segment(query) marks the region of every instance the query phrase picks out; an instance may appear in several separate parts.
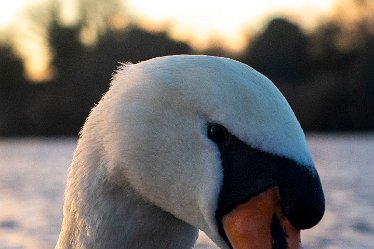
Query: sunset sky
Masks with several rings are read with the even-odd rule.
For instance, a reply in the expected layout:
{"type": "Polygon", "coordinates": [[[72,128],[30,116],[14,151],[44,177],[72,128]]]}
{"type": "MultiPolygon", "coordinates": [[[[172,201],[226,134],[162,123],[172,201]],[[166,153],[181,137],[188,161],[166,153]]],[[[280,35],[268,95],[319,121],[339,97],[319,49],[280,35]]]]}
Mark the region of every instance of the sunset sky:
{"type": "MultiPolygon", "coordinates": [[[[285,15],[296,18],[307,26],[312,25],[318,17],[329,12],[336,0],[265,0],[261,1],[249,0],[213,1],[191,0],[187,1],[169,0],[125,0],[129,12],[144,26],[156,29],[163,28],[167,25],[173,37],[188,41],[197,46],[202,46],[212,37],[216,39],[221,37],[224,41],[228,36],[232,45],[241,47],[243,42],[243,36],[246,32],[255,30],[265,22],[270,16],[285,15]]],[[[35,3],[46,2],[49,0],[13,0],[9,1],[1,1],[0,6],[0,26],[17,23],[18,19],[22,19],[22,12],[25,7],[35,3]]],[[[75,2],[73,0],[63,2],[75,2]]]]}
{"type": "Polygon", "coordinates": [[[207,41],[207,37],[220,38],[224,40],[229,36],[232,46],[242,47],[248,32],[258,29],[267,21],[270,16],[282,15],[286,15],[297,18],[306,25],[313,25],[318,16],[329,12],[335,0],[265,0],[261,1],[251,0],[212,1],[192,0],[186,1],[164,0],[153,1],[149,0],[132,0],[128,2],[129,6],[140,18],[140,22],[144,23],[148,26],[160,26],[160,24],[167,24],[173,36],[187,40],[191,36],[192,43],[198,46],[203,45],[207,41]]]}
{"type": "MultiPolygon", "coordinates": [[[[137,24],[151,30],[159,30],[166,29],[173,38],[187,42],[199,50],[212,45],[217,45],[235,52],[240,52],[246,45],[251,35],[262,28],[271,17],[284,16],[295,20],[307,29],[317,23],[320,18],[330,13],[337,0],[265,0],[261,1],[253,0],[232,0],[228,1],[192,0],[187,1],[169,0],[123,0],[126,5],[126,11],[137,24]]],[[[23,26],[19,22],[24,19],[25,9],[31,5],[51,1],[49,0],[12,0],[0,2],[0,31],[7,29],[14,33],[23,26]]],[[[40,69],[32,68],[34,72],[45,70],[46,60],[48,56],[45,51],[36,52],[38,57],[25,58],[26,67],[38,65],[40,69]]],[[[35,50],[37,45],[30,43],[26,46],[35,46],[24,50],[35,50]]],[[[74,3],[76,0],[64,0],[64,5],[74,3]]]]}

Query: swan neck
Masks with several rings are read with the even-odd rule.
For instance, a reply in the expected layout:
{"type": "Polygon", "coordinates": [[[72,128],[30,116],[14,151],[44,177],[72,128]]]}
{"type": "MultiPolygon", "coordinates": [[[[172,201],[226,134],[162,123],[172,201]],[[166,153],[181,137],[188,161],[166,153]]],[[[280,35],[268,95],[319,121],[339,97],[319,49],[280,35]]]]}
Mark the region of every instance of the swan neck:
{"type": "MultiPolygon", "coordinates": [[[[65,196],[64,213],[64,217],[62,227],[56,249],[75,248],[151,248],[180,249],[191,249],[197,238],[198,230],[192,226],[176,218],[172,215],[149,203],[127,186],[113,184],[109,182],[98,179],[87,181],[87,179],[81,179],[75,182],[70,179],[78,179],[70,175],[65,196]]],[[[71,175],[74,175],[74,168],[72,168],[71,175]]]]}

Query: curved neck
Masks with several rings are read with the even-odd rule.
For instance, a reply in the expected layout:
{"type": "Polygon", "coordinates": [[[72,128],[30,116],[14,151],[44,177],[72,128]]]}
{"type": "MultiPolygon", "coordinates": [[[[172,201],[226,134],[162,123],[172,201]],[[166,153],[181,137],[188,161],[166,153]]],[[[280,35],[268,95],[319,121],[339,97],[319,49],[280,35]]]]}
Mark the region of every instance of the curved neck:
{"type": "Polygon", "coordinates": [[[176,218],[172,215],[145,201],[138,195],[129,188],[110,184],[106,181],[95,179],[87,185],[83,181],[73,182],[74,176],[74,172],[71,172],[66,192],[64,208],[64,217],[59,239],[55,249],[76,248],[142,248],[191,249],[196,241],[198,230],[192,226],[176,218]]]}

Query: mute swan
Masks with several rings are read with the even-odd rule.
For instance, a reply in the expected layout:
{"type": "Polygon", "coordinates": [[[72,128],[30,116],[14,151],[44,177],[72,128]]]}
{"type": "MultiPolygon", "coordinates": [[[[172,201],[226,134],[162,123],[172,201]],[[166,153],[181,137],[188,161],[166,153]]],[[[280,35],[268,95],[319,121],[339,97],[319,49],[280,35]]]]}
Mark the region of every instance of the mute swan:
{"type": "Polygon", "coordinates": [[[63,223],[56,248],[103,248],[187,249],[193,248],[199,229],[203,230],[220,248],[301,248],[299,229],[310,228],[318,223],[324,212],[324,197],[319,177],[315,169],[302,129],[284,97],[267,78],[248,66],[227,58],[204,56],[181,55],[156,58],[136,64],[124,64],[113,77],[110,89],[90,114],[82,129],[69,172],[65,195],[63,223]]]}

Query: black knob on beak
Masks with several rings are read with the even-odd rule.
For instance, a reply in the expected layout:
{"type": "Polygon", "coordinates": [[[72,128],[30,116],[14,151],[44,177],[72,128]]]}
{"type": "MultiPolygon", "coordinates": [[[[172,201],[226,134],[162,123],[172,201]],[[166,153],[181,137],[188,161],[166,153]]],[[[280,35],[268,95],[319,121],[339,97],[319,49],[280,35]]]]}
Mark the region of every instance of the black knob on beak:
{"type": "Polygon", "coordinates": [[[223,183],[220,194],[216,214],[220,234],[227,239],[222,226],[222,217],[230,212],[239,205],[245,203],[252,198],[275,186],[279,187],[282,211],[292,225],[297,229],[304,229],[311,228],[319,222],[324,214],[325,206],[324,196],[320,180],[318,174],[313,165],[300,165],[296,162],[287,158],[271,154],[249,146],[233,135],[229,134],[229,139],[224,143],[217,143],[220,151],[224,173],[223,183]]]}
{"type": "Polygon", "coordinates": [[[306,166],[291,164],[287,165],[283,165],[279,170],[279,177],[278,179],[281,198],[281,205],[285,215],[296,229],[307,229],[313,227],[322,219],[325,208],[325,201],[321,183],[318,174],[313,166],[306,166]]]}

